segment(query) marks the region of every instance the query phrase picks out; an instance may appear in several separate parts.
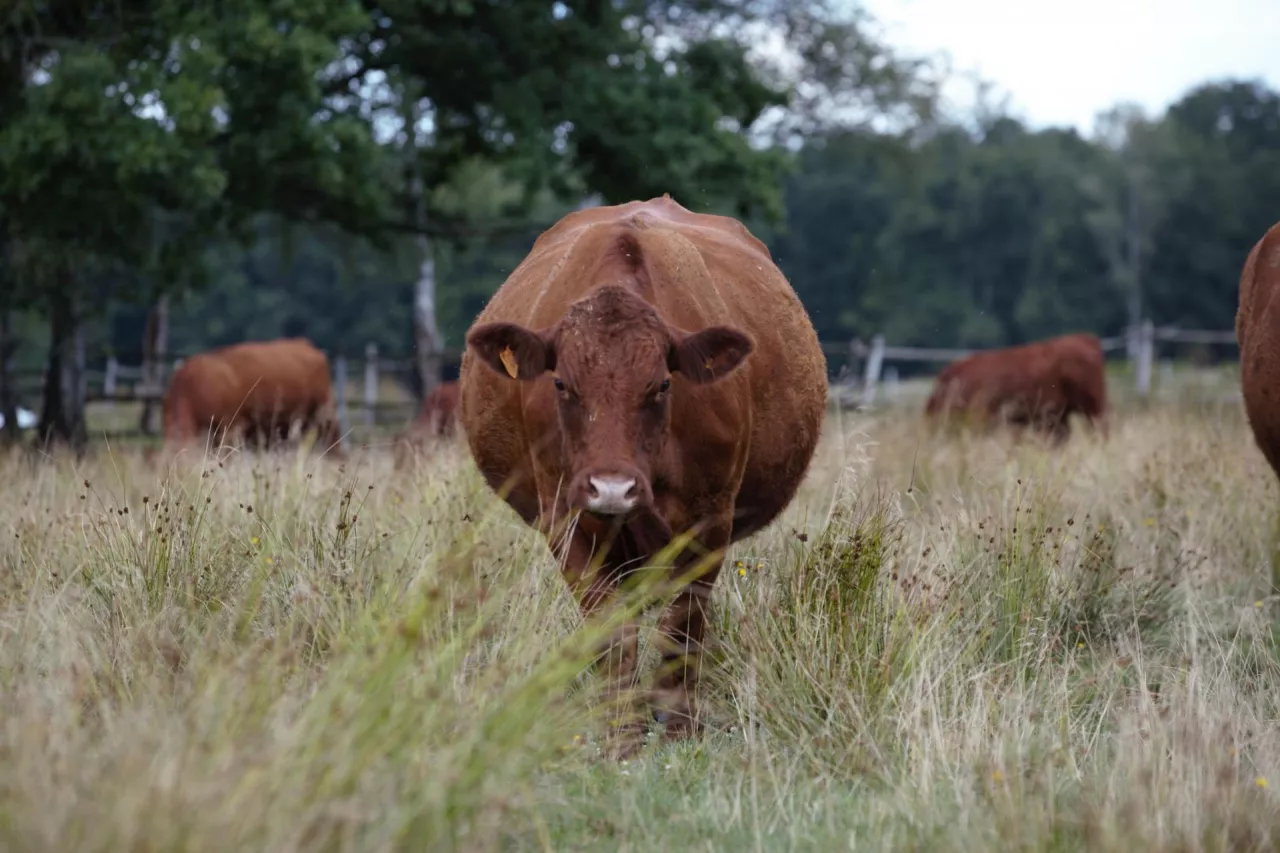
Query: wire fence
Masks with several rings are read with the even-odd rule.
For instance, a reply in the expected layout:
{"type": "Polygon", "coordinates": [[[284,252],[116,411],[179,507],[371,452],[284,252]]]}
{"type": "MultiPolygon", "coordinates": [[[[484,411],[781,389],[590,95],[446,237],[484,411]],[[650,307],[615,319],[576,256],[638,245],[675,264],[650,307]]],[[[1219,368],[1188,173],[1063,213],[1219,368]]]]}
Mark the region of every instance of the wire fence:
{"type": "MultiPolygon", "coordinates": [[[[158,433],[158,412],[169,378],[184,359],[180,356],[149,363],[138,354],[134,363],[110,354],[84,366],[80,384],[83,405],[93,405],[92,436],[126,440],[158,433]]],[[[350,359],[344,354],[330,355],[338,414],[344,434],[371,435],[406,426],[414,417],[420,404],[413,392],[417,361],[382,357],[375,343],[365,345],[362,358],[350,359]]],[[[881,391],[887,384],[891,393],[897,382],[896,363],[944,363],[968,356],[978,350],[900,346],[889,344],[883,334],[876,334],[869,341],[825,342],[821,345],[830,361],[844,363],[831,385],[833,404],[847,408],[875,407],[881,391]]],[[[1207,346],[1236,346],[1235,331],[1187,330],[1145,323],[1119,336],[1100,339],[1105,353],[1123,352],[1133,367],[1133,390],[1140,399],[1151,395],[1153,367],[1160,344],[1183,344],[1207,346]]],[[[12,373],[19,403],[38,401],[43,392],[44,372],[12,373]]],[[[462,355],[459,349],[439,353],[448,379],[455,375],[462,355]]]]}

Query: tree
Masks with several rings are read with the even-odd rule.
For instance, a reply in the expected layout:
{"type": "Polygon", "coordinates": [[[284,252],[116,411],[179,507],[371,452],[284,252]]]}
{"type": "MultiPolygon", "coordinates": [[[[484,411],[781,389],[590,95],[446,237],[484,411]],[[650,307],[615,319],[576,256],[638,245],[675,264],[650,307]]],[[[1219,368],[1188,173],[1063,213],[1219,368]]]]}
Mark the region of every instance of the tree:
{"type": "Polygon", "coordinates": [[[1127,325],[1130,331],[1130,355],[1134,354],[1137,339],[1132,335],[1145,317],[1144,268],[1154,249],[1154,236],[1167,211],[1170,199],[1180,191],[1177,184],[1186,177],[1180,166],[1176,143],[1167,124],[1149,119],[1138,107],[1125,104],[1100,114],[1096,126],[1095,139],[1102,157],[1096,166],[1082,174],[1081,185],[1092,204],[1086,218],[1107,261],[1110,283],[1125,300],[1127,325]]]}
{"type": "MultiPolygon", "coordinates": [[[[1170,107],[1164,121],[1177,149],[1175,167],[1183,175],[1153,236],[1153,250],[1149,265],[1149,301],[1152,315],[1158,322],[1194,328],[1233,329],[1241,270],[1249,250],[1280,217],[1280,94],[1255,81],[1227,81],[1197,86],[1170,107]]],[[[1161,168],[1162,180],[1171,169],[1161,168]]]]}
{"type": "Polygon", "coordinates": [[[80,380],[60,368],[72,361],[87,298],[145,300],[198,280],[198,258],[210,236],[225,230],[240,234],[258,210],[278,210],[292,217],[340,222],[351,230],[373,232],[385,218],[389,195],[372,129],[359,115],[325,110],[317,76],[338,55],[337,38],[357,26],[360,8],[342,0],[263,4],[247,0],[216,10],[157,0],[120,5],[110,9],[29,4],[0,29],[0,52],[19,76],[7,77],[2,96],[7,118],[0,128],[0,204],[15,260],[10,270],[41,295],[53,330],[41,436],[81,440],[80,408],[72,392],[80,380]],[[289,26],[275,27],[272,12],[288,5],[289,26]]]}

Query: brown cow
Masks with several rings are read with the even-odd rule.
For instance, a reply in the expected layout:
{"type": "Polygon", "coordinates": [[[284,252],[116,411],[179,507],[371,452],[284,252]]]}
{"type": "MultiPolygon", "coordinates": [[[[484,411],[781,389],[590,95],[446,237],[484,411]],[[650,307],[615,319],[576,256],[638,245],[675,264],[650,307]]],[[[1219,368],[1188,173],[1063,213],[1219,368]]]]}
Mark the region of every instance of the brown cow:
{"type": "Polygon", "coordinates": [[[455,428],[460,389],[458,381],[451,381],[438,384],[424,399],[414,423],[415,428],[435,437],[444,437],[452,434],[455,428]]]}
{"type": "Polygon", "coordinates": [[[1275,298],[1280,286],[1280,222],[1271,228],[1253,247],[1246,259],[1241,277],[1239,303],[1236,319],[1236,337],[1239,348],[1242,394],[1246,415],[1256,443],[1275,473],[1280,476],[1280,379],[1280,307],[1275,298]]]}
{"type": "Polygon", "coordinates": [[[394,463],[397,468],[402,467],[409,461],[411,454],[427,440],[445,439],[454,435],[457,423],[457,412],[460,389],[458,382],[450,381],[439,384],[425,397],[413,423],[403,432],[394,439],[393,446],[394,463]]]}
{"type": "Polygon", "coordinates": [[[1103,354],[1100,341],[1094,335],[1083,333],[1062,336],[1014,347],[978,352],[949,364],[939,375],[924,411],[931,418],[943,413],[959,412],[983,427],[1002,422],[1031,428],[1050,434],[1058,444],[1070,437],[1070,414],[1079,412],[1105,432],[1107,401],[1103,354]]]}
{"type": "MultiPolygon", "coordinates": [[[[462,359],[460,420],[482,477],[526,522],[545,533],[586,616],[600,612],[615,600],[620,582],[685,530],[695,537],[665,574],[677,592],[660,620],[664,668],[655,685],[655,718],[666,721],[668,740],[696,732],[695,693],[705,627],[705,608],[728,546],[766,527],[792,501],[811,461],[823,421],[827,393],[826,362],[805,309],[764,245],[734,218],[690,212],[666,195],[659,199],[575,211],[543,233],[475,321],[462,359]],[[558,527],[567,517],[576,521],[563,536],[558,527]],[[698,578],[676,577],[692,569],[705,570],[698,578]]],[[[637,628],[630,622],[609,640],[607,659],[612,690],[630,681],[637,663],[637,628]]],[[[621,729],[633,737],[643,724],[632,719],[621,729]]]]}
{"type": "Polygon", "coordinates": [[[340,454],[337,420],[327,357],[308,340],[296,338],[259,342],[247,342],[201,353],[186,359],[174,373],[163,404],[165,450],[175,449],[212,432],[215,447],[228,439],[248,439],[268,447],[287,437],[292,426],[317,427],[318,447],[340,454]]]}

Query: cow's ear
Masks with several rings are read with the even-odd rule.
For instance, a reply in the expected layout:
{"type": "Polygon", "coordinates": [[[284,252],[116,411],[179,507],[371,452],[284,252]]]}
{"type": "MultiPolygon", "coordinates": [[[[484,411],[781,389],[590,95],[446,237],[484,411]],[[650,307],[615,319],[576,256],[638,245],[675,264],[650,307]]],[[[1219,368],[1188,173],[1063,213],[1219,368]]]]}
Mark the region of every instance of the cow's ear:
{"type": "Polygon", "coordinates": [[[517,324],[501,322],[477,326],[468,333],[466,343],[491,369],[510,378],[524,381],[536,379],[545,371],[554,369],[556,361],[554,342],[555,328],[533,331],[517,324]]]}
{"type": "Polygon", "coordinates": [[[733,372],[755,348],[752,340],[742,332],[729,326],[712,326],[692,334],[677,334],[668,355],[668,367],[673,372],[681,372],[689,381],[699,384],[714,382],[733,372]]]}

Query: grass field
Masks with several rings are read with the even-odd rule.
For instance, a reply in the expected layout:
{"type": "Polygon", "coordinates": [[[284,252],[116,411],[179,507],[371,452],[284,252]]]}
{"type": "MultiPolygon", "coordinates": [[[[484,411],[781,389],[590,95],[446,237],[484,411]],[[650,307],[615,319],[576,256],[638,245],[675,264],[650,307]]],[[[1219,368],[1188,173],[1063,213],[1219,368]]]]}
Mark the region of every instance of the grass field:
{"type": "Polygon", "coordinates": [[[711,729],[700,742],[653,746],[624,764],[601,757],[596,678],[582,668],[589,639],[542,540],[482,488],[462,449],[449,447],[413,474],[392,472],[389,452],[356,453],[344,466],[299,456],[247,457],[177,469],[161,479],[134,456],[0,462],[0,848],[14,851],[661,850],[1264,850],[1280,845],[1280,649],[1271,568],[1278,489],[1234,404],[1123,410],[1106,442],[1078,432],[1063,451],[996,438],[927,439],[910,413],[833,417],[800,498],[779,523],[735,549],[716,589],[713,658],[701,690],[711,729]]]}

